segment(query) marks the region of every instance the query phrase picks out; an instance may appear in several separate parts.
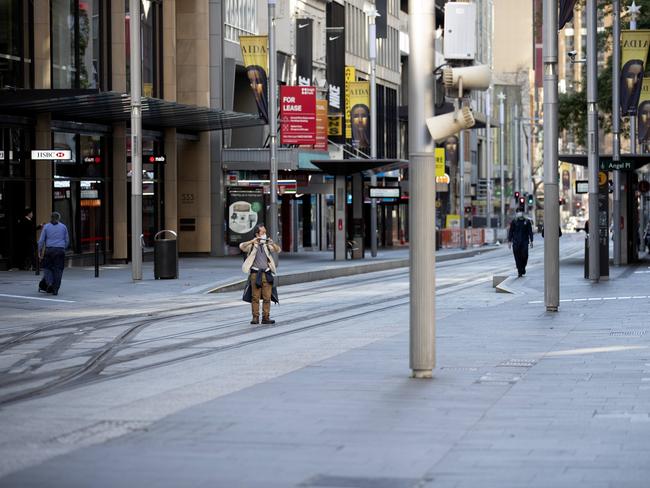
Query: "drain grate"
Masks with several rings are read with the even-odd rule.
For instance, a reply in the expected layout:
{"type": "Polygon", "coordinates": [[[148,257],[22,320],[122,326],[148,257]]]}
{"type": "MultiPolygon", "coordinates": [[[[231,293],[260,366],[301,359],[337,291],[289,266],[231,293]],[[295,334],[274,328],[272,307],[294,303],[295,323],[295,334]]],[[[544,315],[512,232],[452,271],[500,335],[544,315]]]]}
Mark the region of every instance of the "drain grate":
{"type": "Polygon", "coordinates": [[[419,480],[411,478],[394,478],[372,477],[350,477],[344,476],[316,475],[297,486],[308,488],[308,487],[329,488],[413,488],[419,480]]]}
{"type": "Polygon", "coordinates": [[[522,378],[519,376],[514,376],[510,374],[504,373],[487,373],[481,377],[474,383],[479,384],[506,385],[510,384],[514,384],[522,378]]]}
{"type": "Polygon", "coordinates": [[[610,332],[609,336],[622,337],[641,337],[647,334],[647,329],[630,329],[628,330],[615,330],[610,332]]]}
{"type": "Polygon", "coordinates": [[[499,367],[518,367],[529,368],[537,364],[537,361],[532,359],[509,359],[504,361],[503,361],[496,366],[499,367]]]}
{"type": "Polygon", "coordinates": [[[475,367],[450,366],[452,367],[442,367],[439,369],[448,371],[467,372],[475,372],[479,370],[479,368],[475,367]]]}

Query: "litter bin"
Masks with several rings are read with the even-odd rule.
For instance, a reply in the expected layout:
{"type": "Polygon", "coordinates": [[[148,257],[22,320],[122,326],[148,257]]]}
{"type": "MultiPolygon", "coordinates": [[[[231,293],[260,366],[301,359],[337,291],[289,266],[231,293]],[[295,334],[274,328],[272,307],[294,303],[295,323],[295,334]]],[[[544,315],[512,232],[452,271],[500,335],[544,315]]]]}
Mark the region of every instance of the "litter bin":
{"type": "Polygon", "coordinates": [[[174,279],[178,278],[178,257],[177,236],[176,232],[169,230],[162,230],[155,234],[154,239],[154,279],[174,279]],[[170,234],[174,238],[164,238],[164,234],[170,234]]]}

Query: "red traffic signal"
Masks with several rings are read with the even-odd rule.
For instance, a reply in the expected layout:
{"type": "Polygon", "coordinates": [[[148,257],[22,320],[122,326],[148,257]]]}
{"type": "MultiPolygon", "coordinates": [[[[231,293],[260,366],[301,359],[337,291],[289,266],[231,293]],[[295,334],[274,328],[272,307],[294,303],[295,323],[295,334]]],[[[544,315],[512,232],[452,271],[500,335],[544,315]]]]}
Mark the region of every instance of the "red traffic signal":
{"type": "Polygon", "coordinates": [[[519,191],[515,191],[515,194],[514,192],[515,199],[519,200],[521,193],[519,191]]]}

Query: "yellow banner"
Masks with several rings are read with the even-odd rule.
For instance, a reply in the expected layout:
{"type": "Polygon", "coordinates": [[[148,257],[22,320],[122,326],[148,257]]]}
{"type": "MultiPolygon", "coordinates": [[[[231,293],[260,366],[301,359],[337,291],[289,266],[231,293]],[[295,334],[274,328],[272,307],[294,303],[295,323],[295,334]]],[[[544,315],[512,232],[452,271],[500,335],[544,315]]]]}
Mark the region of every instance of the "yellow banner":
{"type": "Polygon", "coordinates": [[[328,136],[341,136],[343,132],[342,125],[343,117],[339,115],[328,115],[328,136]]]}
{"type": "Polygon", "coordinates": [[[622,30],[621,49],[621,66],[624,67],[630,60],[641,60],[645,65],[647,60],[650,43],[650,30],[622,30]]]}
{"type": "Polygon", "coordinates": [[[637,30],[633,31],[627,30],[622,32],[621,49],[621,86],[620,97],[621,109],[624,115],[636,115],[641,90],[644,71],[648,71],[648,64],[647,60],[650,44],[650,30],[637,30]]]}
{"type": "Polygon", "coordinates": [[[637,114],[637,120],[638,141],[641,143],[650,141],[650,78],[646,77],[643,81],[637,114]]]}
{"type": "Polygon", "coordinates": [[[356,71],[355,67],[351,66],[345,66],[345,108],[346,134],[345,138],[350,139],[352,138],[350,122],[350,110],[352,106],[350,98],[350,83],[355,82],[356,80],[356,71]]]}
{"type": "Polygon", "coordinates": [[[436,175],[435,173],[436,178],[445,176],[445,149],[441,147],[435,147],[435,165],[436,175]]]}
{"type": "Polygon", "coordinates": [[[239,38],[244,64],[246,67],[253,66],[258,66],[262,68],[266,74],[268,71],[268,36],[264,35],[265,36],[240,36],[239,38]]]}
{"type": "MultiPolygon", "coordinates": [[[[370,146],[370,110],[369,106],[370,98],[370,87],[368,81],[356,81],[349,83],[350,99],[350,117],[348,125],[351,129],[351,137],[353,146],[362,149],[368,149],[370,146]]],[[[346,104],[346,111],[349,109],[346,104]]]]}

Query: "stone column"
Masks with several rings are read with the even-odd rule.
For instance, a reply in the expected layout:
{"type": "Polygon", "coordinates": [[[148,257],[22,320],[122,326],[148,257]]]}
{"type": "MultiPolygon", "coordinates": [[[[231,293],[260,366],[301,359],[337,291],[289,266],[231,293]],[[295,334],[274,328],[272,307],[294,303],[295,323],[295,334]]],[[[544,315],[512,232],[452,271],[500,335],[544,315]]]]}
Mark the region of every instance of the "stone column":
{"type": "Polygon", "coordinates": [[[113,250],[112,258],[115,260],[122,260],[126,261],[128,258],[128,227],[127,204],[128,199],[127,190],[127,146],[126,148],[127,135],[126,122],[122,123],[117,123],[113,125],[112,149],[112,158],[113,178],[112,182],[113,226],[112,244],[113,250]]]}
{"type": "Polygon", "coordinates": [[[165,129],[164,142],[164,152],[166,156],[166,161],[164,171],[164,228],[178,232],[178,172],[177,157],[178,147],[176,135],[176,129],[165,129]]]}

